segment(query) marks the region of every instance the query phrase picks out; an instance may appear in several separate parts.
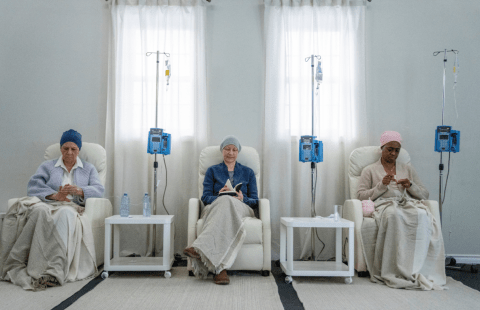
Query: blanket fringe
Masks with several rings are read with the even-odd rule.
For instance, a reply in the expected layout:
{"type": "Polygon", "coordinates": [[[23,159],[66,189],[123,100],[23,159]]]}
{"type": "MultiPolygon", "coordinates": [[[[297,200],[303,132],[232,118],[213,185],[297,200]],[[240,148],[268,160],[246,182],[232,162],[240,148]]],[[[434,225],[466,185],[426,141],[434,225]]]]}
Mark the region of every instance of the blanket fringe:
{"type": "Polygon", "coordinates": [[[60,286],[60,284],[58,280],[54,277],[49,275],[41,277],[38,279],[33,279],[32,277],[32,281],[33,291],[40,291],[44,290],[48,287],[60,286]]]}

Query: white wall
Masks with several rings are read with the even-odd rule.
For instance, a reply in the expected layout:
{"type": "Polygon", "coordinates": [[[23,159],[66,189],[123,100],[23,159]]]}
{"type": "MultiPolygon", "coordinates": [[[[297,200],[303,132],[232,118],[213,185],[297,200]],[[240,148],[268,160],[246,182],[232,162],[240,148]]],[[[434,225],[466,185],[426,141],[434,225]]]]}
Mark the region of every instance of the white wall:
{"type": "MultiPolygon", "coordinates": [[[[433,152],[434,129],[441,121],[442,64],[441,56],[433,57],[431,52],[447,48],[459,49],[461,64],[457,94],[459,118],[454,128],[462,131],[461,152],[452,156],[453,162],[445,204],[444,223],[446,253],[467,254],[480,254],[480,244],[477,236],[480,217],[480,204],[476,198],[477,182],[480,166],[474,155],[480,151],[480,144],[473,134],[475,119],[480,113],[479,97],[480,72],[478,56],[480,38],[479,3],[473,0],[439,0],[413,1],[373,0],[367,7],[367,99],[370,118],[366,120],[371,144],[377,144],[379,135],[385,130],[399,130],[404,138],[404,147],[411,153],[414,165],[430,191],[432,199],[438,199],[438,169],[439,155],[433,152]]],[[[59,141],[62,131],[73,128],[82,132],[85,141],[96,142],[104,145],[109,14],[106,2],[102,0],[63,1],[57,0],[0,1],[0,73],[0,168],[0,210],[5,208],[8,198],[26,195],[26,184],[42,160],[43,151],[49,144],[59,141]]],[[[262,154],[264,83],[263,0],[213,0],[207,8],[207,25],[206,36],[208,93],[210,126],[209,131],[209,144],[218,144],[225,135],[234,134],[246,145],[253,146],[262,154]]],[[[451,125],[454,121],[450,73],[448,77],[446,123],[451,125]]],[[[450,55],[448,66],[453,63],[450,55]]]]}
{"type": "Polygon", "coordinates": [[[263,0],[212,0],[212,5],[207,6],[206,45],[207,69],[207,80],[210,124],[209,133],[209,144],[219,144],[226,135],[234,134],[242,144],[254,147],[261,154],[262,150],[264,95],[264,85],[265,67],[263,37],[263,0]]]}
{"type": "Polygon", "coordinates": [[[65,1],[59,0],[18,0],[14,1],[0,1],[0,133],[0,210],[6,209],[9,198],[26,196],[26,184],[43,160],[43,152],[47,146],[60,141],[61,134],[72,127],[82,133],[84,141],[104,144],[106,107],[107,63],[109,15],[105,1],[99,0],[65,1]]]}

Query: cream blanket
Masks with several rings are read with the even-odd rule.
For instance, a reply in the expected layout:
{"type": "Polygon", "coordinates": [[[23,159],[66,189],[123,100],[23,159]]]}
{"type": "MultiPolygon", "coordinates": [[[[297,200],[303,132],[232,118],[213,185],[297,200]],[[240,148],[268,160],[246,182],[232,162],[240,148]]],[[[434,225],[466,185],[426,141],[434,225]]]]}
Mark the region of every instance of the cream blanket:
{"type": "Polygon", "coordinates": [[[444,246],[440,223],[436,222],[435,218],[421,201],[410,198],[405,195],[401,197],[383,199],[379,198],[375,202],[375,211],[373,216],[377,225],[362,225],[362,233],[366,262],[369,271],[373,282],[382,282],[393,288],[418,289],[424,290],[441,289],[446,283],[444,246]]]}
{"type": "Polygon", "coordinates": [[[196,277],[205,278],[210,272],[218,274],[223,270],[231,267],[245,239],[246,233],[244,226],[245,218],[250,217],[254,217],[254,211],[247,205],[235,198],[225,195],[218,198],[211,204],[206,206],[203,210],[201,216],[204,221],[203,230],[191,246],[200,254],[201,259],[192,259],[193,271],[196,277]]]}
{"type": "Polygon", "coordinates": [[[24,197],[15,202],[8,211],[5,217],[2,229],[0,249],[0,279],[11,282],[28,290],[36,290],[45,288],[47,282],[62,285],[66,282],[87,278],[97,271],[92,231],[89,223],[84,216],[78,214],[83,212],[83,208],[73,203],[60,202],[48,203],[41,202],[37,197],[24,197]]]}

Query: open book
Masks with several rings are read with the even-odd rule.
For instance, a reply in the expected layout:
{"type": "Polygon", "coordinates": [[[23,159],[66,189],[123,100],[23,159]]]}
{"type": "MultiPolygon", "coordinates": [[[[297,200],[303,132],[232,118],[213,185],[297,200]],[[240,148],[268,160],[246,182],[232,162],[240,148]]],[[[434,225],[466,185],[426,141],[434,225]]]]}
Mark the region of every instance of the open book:
{"type": "Polygon", "coordinates": [[[236,196],[238,191],[239,191],[242,185],[242,183],[237,184],[235,187],[236,188],[233,188],[229,178],[227,181],[225,185],[227,186],[229,190],[227,191],[221,192],[220,191],[219,196],[223,195],[227,195],[236,196]]]}

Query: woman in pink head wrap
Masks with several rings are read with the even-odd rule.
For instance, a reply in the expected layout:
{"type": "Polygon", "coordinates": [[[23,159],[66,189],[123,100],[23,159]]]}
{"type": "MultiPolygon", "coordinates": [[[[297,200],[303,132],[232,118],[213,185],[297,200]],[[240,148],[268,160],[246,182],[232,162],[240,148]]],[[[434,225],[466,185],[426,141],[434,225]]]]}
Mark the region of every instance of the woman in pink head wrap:
{"type": "Polygon", "coordinates": [[[385,131],[380,138],[380,145],[382,152],[381,158],[375,163],[367,167],[363,170],[357,194],[358,199],[362,200],[366,200],[370,198],[374,201],[379,197],[388,198],[402,196],[405,192],[410,198],[423,199],[428,199],[429,195],[428,191],[421,182],[413,166],[395,162],[400,152],[402,139],[400,133],[393,131],[385,131]]]}
{"type": "Polygon", "coordinates": [[[393,131],[385,131],[380,138],[381,158],[376,162],[364,168],[361,175],[357,192],[357,198],[361,200],[372,199],[375,204],[375,210],[373,214],[374,221],[364,221],[362,225],[362,236],[367,267],[373,282],[380,282],[394,288],[420,289],[422,290],[441,289],[446,282],[444,259],[444,247],[440,224],[436,222],[435,218],[422,201],[428,199],[429,193],[420,180],[414,168],[409,164],[400,163],[396,161],[400,153],[402,139],[400,133],[393,131]]]}

